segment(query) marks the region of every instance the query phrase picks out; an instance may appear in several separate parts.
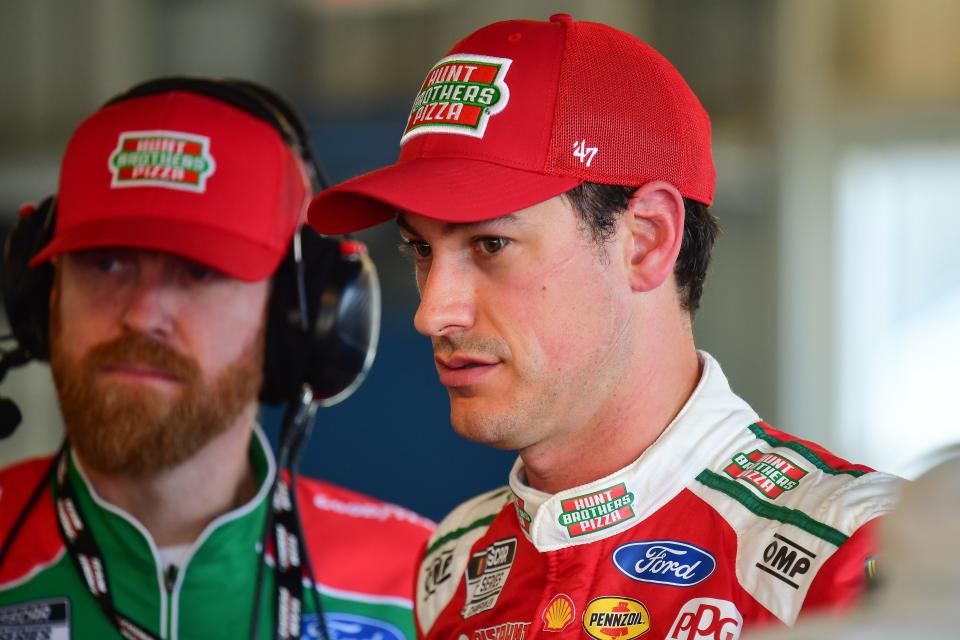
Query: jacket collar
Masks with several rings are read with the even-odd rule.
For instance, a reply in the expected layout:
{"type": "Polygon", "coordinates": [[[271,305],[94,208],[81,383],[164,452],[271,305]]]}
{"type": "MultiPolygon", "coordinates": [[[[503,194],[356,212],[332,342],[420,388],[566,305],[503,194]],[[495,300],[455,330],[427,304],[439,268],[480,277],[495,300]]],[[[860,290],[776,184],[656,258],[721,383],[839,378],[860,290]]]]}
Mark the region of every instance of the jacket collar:
{"type": "Polygon", "coordinates": [[[530,541],[542,552],[589,543],[617,534],[638,524],[657,511],[684,489],[701,470],[709,466],[719,451],[726,448],[730,440],[759,418],[749,405],[733,393],[717,361],[706,352],[699,351],[702,371],[699,383],[681,410],[656,441],[631,464],[603,478],[550,495],[526,485],[522,459],[518,458],[510,472],[509,481],[520,526],[530,541]]]}

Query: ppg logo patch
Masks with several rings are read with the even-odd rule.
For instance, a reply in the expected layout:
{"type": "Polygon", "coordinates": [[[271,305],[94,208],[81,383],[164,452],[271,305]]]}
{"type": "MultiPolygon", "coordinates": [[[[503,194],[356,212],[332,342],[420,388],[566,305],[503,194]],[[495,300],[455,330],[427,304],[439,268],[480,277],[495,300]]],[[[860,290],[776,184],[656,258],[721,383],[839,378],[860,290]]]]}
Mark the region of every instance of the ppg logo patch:
{"type": "Polygon", "coordinates": [[[688,587],[700,583],[712,574],[716,567],[716,560],[711,553],[694,545],[683,542],[668,540],[630,542],[621,546],[614,551],[612,559],[616,567],[624,574],[636,581],[682,587],[688,587]]]}
{"type": "Polygon", "coordinates": [[[666,640],[735,640],[739,638],[743,622],[741,614],[733,603],[729,601],[710,598],[694,598],[686,603],[680,611],[668,635],[666,640]]]}
{"type": "MultiPolygon", "coordinates": [[[[385,622],[363,616],[343,613],[330,613],[325,615],[326,624],[330,640],[406,640],[405,636],[397,627],[385,622]]],[[[303,614],[301,640],[312,640],[322,638],[318,625],[318,615],[312,614],[303,614]]]]}

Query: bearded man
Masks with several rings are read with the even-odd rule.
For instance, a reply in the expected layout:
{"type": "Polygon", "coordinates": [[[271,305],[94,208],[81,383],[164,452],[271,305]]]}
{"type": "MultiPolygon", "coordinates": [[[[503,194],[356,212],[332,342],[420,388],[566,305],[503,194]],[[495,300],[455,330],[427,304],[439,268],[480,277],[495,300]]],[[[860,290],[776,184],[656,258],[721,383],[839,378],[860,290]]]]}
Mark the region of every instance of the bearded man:
{"type": "MultiPolygon", "coordinates": [[[[289,259],[317,173],[303,127],[290,107],[269,90],[245,82],[177,78],[146,82],[111,100],[79,126],[65,149],[57,198],[22,217],[55,229],[29,265],[54,270],[49,292],[49,358],[66,427],[66,442],[59,455],[19,463],[0,472],[0,637],[106,638],[251,637],[340,637],[345,629],[368,637],[413,638],[412,601],[416,556],[432,526],[411,512],[310,479],[294,485],[278,466],[257,421],[258,398],[264,385],[279,273],[289,259]]],[[[332,241],[339,259],[349,247],[332,241]]]]}

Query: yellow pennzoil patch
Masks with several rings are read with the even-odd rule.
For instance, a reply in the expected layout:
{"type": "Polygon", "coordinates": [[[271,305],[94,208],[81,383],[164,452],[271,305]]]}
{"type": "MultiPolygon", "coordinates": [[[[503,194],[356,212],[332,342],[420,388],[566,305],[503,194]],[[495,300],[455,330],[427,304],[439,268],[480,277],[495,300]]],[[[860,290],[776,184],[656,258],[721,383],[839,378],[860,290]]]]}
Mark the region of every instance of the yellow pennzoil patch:
{"type": "Polygon", "coordinates": [[[590,637],[599,640],[631,640],[645,634],[650,628],[650,620],[648,610],[644,604],[632,598],[604,596],[591,600],[583,612],[583,628],[590,637]]]}

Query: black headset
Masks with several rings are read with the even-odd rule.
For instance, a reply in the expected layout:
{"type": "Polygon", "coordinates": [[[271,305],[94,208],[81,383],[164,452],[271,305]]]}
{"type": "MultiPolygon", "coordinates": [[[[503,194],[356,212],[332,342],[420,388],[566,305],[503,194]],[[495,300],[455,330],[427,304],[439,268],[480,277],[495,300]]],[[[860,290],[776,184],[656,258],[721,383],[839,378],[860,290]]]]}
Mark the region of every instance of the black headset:
{"type": "MultiPolygon", "coordinates": [[[[298,229],[286,254],[274,274],[268,311],[261,401],[275,405],[295,401],[304,385],[308,385],[322,406],[332,405],[350,395],[359,385],[371,364],[376,350],[380,320],[380,290],[374,267],[361,242],[323,237],[308,227],[298,229]]],[[[49,358],[49,297],[53,281],[53,266],[47,263],[30,268],[29,261],[52,239],[56,214],[56,198],[50,195],[33,211],[25,209],[6,239],[4,250],[3,297],[12,334],[19,344],[19,360],[8,366],[49,358]]],[[[108,101],[104,106],[133,99],[175,91],[195,93],[229,104],[270,124],[299,158],[315,193],[330,185],[311,151],[306,127],[291,106],[270,90],[245,80],[167,77],[141,83],[108,101]]]]}

